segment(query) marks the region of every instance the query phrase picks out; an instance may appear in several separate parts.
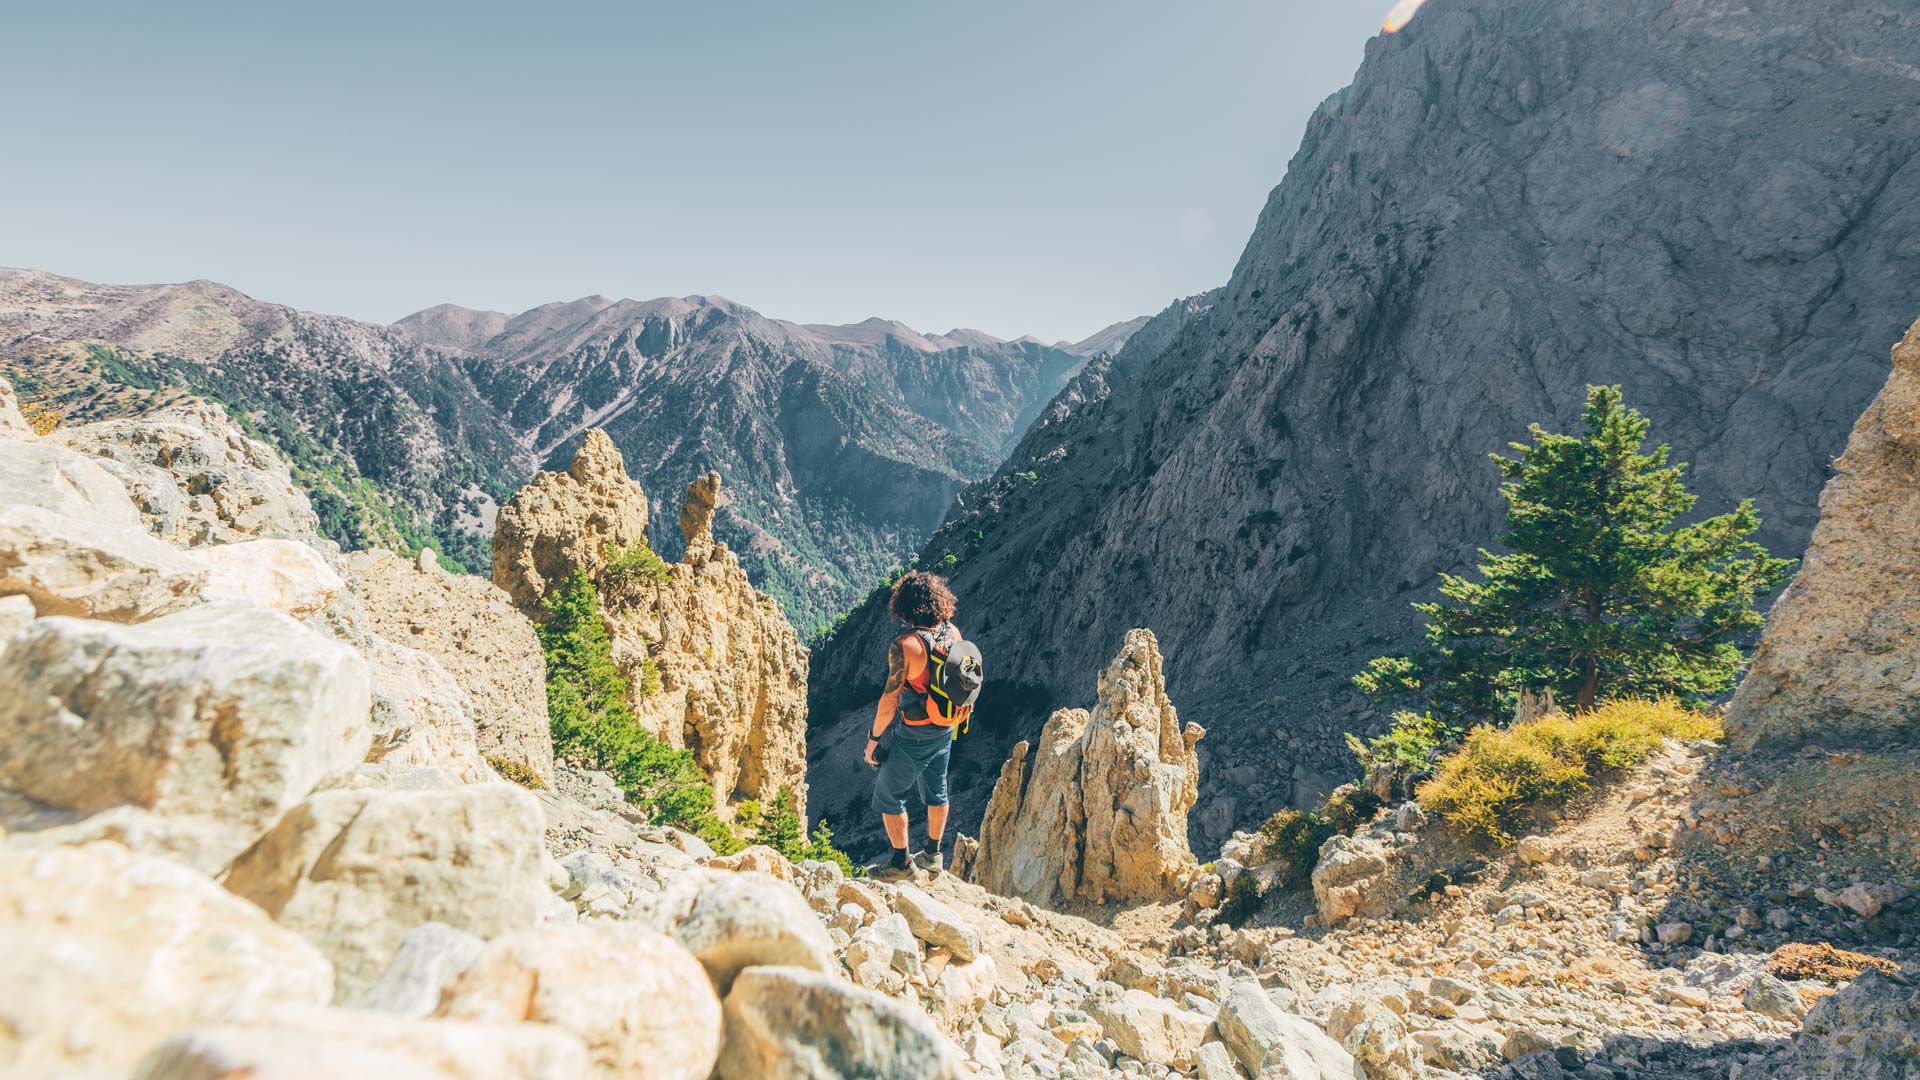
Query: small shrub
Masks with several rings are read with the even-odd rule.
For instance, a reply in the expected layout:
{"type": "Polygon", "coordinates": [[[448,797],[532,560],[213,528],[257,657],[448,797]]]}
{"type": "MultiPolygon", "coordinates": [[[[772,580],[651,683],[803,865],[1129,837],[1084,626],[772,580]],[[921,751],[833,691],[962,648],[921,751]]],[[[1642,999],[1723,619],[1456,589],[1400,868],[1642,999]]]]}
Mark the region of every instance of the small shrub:
{"type": "Polygon", "coordinates": [[[833,832],[824,819],[817,823],[811,839],[806,836],[803,822],[788,791],[783,788],[777,791],[772,801],[764,806],[756,800],[745,800],[735,806],[736,828],[748,837],[750,843],[770,847],[794,863],[810,860],[833,863],[850,876],[857,876],[857,871],[849,856],[833,845],[833,832]]]}
{"type": "Polygon", "coordinates": [[[1345,737],[1347,745],[1363,770],[1362,784],[1369,790],[1387,790],[1398,796],[1410,779],[1428,771],[1437,753],[1461,737],[1461,731],[1427,714],[1404,711],[1395,714],[1389,731],[1373,739],[1364,741],[1349,732],[1345,737]]]}
{"type": "Polygon", "coordinates": [[[1632,766],[1645,758],[1666,739],[1690,740],[1721,737],[1719,718],[1687,709],[1675,702],[1627,700],[1572,716],[1555,713],[1506,729],[1479,727],[1468,734],[1462,749],[1440,761],[1432,778],[1419,786],[1419,801],[1467,839],[1500,847],[1512,841],[1510,832],[1532,806],[1562,802],[1589,788],[1596,773],[1632,766]]]}
{"type": "Polygon", "coordinates": [[[1321,810],[1321,814],[1334,831],[1342,835],[1350,835],[1362,826],[1371,822],[1382,805],[1382,800],[1371,792],[1353,784],[1347,784],[1335,789],[1328,797],[1321,810]]]}
{"type": "Polygon", "coordinates": [[[668,564],[643,540],[624,547],[609,544],[605,552],[607,561],[600,574],[600,583],[610,600],[618,607],[630,607],[644,598],[648,586],[665,582],[670,575],[668,564]]]}
{"type": "Polygon", "coordinates": [[[1215,923],[1230,926],[1236,926],[1258,914],[1265,904],[1266,894],[1261,888],[1254,873],[1243,871],[1234,879],[1215,914],[1215,923]]]}
{"type": "Polygon", "coordinates": [[[484,755],[486,761],[500,777],[519,786],[532,790],[545,790],[547,785],[524,763],[495,754],[484,755]]]}
{"type": "Polygon", "coordinates": [[[1445,871],[1436,870],[1429,873],[1419,886],[1408,897],[1409,903],[1420,903],[1429,901],[1442,894],[1454,882],[1445,871]]]}
{"type": "Polygon", "coordinates": [[[1286,882],[1290,887],[1307,880],[1317,862],[1320,847],[1337,832],[1324,815],[1316,812],[1285,809],[1275,814],[1260,826],[1259,833],[1262,838],[1266,857],[1286,864],[1288,868],[1286,882]]]}

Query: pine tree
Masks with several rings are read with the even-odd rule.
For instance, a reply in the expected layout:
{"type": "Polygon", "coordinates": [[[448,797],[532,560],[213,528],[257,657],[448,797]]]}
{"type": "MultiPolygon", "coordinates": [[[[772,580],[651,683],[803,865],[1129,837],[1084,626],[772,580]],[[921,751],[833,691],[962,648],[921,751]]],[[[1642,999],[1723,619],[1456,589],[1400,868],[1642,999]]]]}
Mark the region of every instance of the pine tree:
{"type": "Polygon", "coordinates": [[[677,825],[697,834],[721,851],[738,850],[739,842],[715,812],[713,789],[690,750],[676,749],[645,729],[628,704],[630,682],[613,661],[610,637],[593,583],[583,574],[574,574],[546,599],[547,619],[536,628],[546,657],[549,722],[556,755],[608,773],[636,805],[645,809],[655,823],[677,825]]]}
{"type": "Polygon", "coordinates": [[[1642,454],[1650,423],[1624,404],[1618,387],[1589,387],[1584,434],[1572,437],[1531,427],[1532,444],[1513,443],[1514,457],[1495,456],[1507,505],[1504,555],[1482,550],[1477,580],[1442,574],[1442,602],[1412,605],[1428,620],[1426,647],[1410,656],[1377,658],[1354,682],[1373,698],[1423,698],[1435,715],[1455,724],[1484,722],[1507,715],[1519,690],[1548,690],[1582,710],[1613,697],[1670,697],[1695,705],[1727,691],[1746,660],[1739,643],[1764,623],[1755,601],[1786,578],[1792,567],[1749,539],[1761,523],[1749,500],[1730,513],[1685,525],[1677,524],[1695,505],[1665,444],[1642,454]]]}

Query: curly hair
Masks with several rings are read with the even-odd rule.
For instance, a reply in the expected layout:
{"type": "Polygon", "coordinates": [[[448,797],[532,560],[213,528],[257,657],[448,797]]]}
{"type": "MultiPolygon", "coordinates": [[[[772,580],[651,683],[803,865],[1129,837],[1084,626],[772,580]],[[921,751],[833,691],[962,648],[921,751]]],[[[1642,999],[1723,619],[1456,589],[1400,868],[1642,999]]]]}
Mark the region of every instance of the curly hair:
{"type": "Polygon", "coordinates": [[[914,571],[906,574],[895,583],[888,608],[893,617],[912,626],[934,626],[951,619],[956,609],[956,599],[944,578],[924,571],[914,571]]]}

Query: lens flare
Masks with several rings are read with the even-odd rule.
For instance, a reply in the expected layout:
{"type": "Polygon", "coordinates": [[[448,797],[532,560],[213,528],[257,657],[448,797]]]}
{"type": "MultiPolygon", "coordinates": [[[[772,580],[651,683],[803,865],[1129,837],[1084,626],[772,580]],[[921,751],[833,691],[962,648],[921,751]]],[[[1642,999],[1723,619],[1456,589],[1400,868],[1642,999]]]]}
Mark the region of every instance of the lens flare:
{"type": "Polygon", "coordinates": [[[1424,0],[1399,0],[1386,16],[1384,24],[1385,33],[1395,33],[1405,27],[1423,4],[1424,0]]]}

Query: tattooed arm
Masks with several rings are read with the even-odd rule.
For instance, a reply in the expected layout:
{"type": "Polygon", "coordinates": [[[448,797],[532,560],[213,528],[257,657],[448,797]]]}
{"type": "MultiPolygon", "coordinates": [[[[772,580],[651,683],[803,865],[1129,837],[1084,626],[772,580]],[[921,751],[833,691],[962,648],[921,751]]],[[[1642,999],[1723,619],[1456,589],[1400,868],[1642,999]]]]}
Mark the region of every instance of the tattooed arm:
{"type": "MultiPolygon", "coordinates": [[[[885,688],[877,704],[864,756],[870,765],[875,763],[873,755],[877,742],[894,720],[899,711],[899,698],[909,676],[909,659],[906,648],[919,645],[918,637],[903,637],[893,641],[888,651],[888,674],[885,688]]],[[[920,664],[926,663],[922,655],[920,664]]]]}

